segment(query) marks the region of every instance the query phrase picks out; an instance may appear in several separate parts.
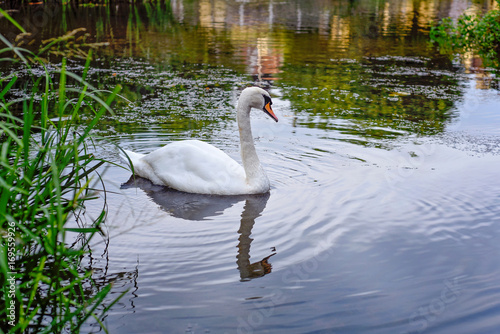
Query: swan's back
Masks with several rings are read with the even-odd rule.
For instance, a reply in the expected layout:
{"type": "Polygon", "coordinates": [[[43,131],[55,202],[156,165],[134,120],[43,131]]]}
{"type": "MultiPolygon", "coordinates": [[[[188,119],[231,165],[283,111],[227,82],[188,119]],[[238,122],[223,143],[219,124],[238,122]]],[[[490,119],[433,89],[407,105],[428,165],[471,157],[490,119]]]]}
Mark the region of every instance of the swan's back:
{"type": "Polygon", "coordinates": [[[206,194],[235,195],[249,192],[249,187],[243,167],[218,148],[204,142],[196,140],[187,140],[171,143],[147,155],[143,155],[132,152],[126,151],[134,166],[135,173],[139,176],[150,179],[153,183],[168,186],[186,192],[206,194]]]}

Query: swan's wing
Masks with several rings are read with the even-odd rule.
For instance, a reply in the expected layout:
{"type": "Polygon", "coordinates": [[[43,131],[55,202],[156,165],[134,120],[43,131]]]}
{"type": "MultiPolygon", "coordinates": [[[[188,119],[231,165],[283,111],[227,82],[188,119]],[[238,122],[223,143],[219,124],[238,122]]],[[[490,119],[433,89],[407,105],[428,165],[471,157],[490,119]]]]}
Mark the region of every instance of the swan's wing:
{"type": "Polygon", "coordinates": [[[198,193],[225,194],[229,194],[244,193],[247,188],[245,174],[243,167],[218,148],[204,142],[196,140],[188,140],[171,143],[141,158],[141,161],[147,163],[149,168],[144,168],[144,176],[138,170],[138,175],[148,178],[156,184],[159,178],[162,184],[182,191],[198,193]]]}
{"type": "Polygon", "coordinates": [[[120,152],[120,155],[121,159],[128,163],[130,163],[130,160],[134,166],[141,163],[140,160],[143,156],[144,158],[144,154],[137,153],[127,150],[122,151],[124,152],[120,152]]]}
{"type": "Polygon", "coordinates": [[[123,160],[129,164],[132,163],[135,174],[142,177],[147,178],[155,184],[162,185],[162,181],[155,175],[150,165],[143,159],[146,155],[144,154],[134,152],[127,150],[123,150],[127,156],[121,153],[120,155],[123,160]]]}

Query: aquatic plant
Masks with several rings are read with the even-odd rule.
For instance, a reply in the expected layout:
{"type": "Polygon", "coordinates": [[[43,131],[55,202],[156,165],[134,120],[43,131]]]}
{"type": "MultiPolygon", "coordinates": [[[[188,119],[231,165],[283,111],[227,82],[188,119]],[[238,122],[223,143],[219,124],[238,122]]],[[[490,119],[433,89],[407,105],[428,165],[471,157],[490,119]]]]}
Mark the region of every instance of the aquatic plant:
{"type": "MultiPolygon", "coordinates": [[[[489,10],[485,15],[481,17],[474,15],[463,14],[455,21],[450,18],[445,18],[437,25],[431,28],[430,35],[431,42],[438,44],[441,52],[452,55],[457,53],[462,55],[468,52],[477,52],[481,57],[487,66],[492,66],[500,69],[500,10],[489,10]]],[[[500,0],[496,0],[499,5],[500,7],[500,0]]]]}
{"type": "Polygon", "coordinates": [[[84,80],[90,64],[89,55],[82,77],[67,71],[65,59],[56,70],[51,70],[33,53],[12,45],[4,36],[0,35],[0,40],[6,46],[0,50],[0,60],[9,62],[14,71],[2,75],[0,82],[0,280],[0,310],[1,330],[8,333],[40,332],[44,333],[79,332],[82,325],[92,317],[102,326],[102,320],[108,310],[118,299],[111,301],[105,299],[111,288],[111,284],[97,284],[93,273],[83,267],[82,262],[90,241],[95,235],[101,233],[101,227],[106,217],[106,201],[94,219],[85,214],[85,203],[99,197],[95,187],[101,179],[97,169],[106,162],[92,155],[93,142],[91,132],[103,115],[111,110],[110,105],[119,92],[120,86],[105,94],[96,90],[84,80]]]}

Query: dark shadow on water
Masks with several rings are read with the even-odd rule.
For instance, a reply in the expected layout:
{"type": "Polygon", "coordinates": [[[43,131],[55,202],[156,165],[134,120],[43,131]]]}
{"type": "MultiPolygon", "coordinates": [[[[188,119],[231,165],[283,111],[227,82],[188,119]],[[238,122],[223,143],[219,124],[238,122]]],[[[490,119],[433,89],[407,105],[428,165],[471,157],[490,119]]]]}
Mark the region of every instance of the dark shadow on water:
{"type": "Polygon", "coordinates": [[[164,210],[175,217],[190,220],[200,221],[223,214],[223,211],[241,201],[245,201],[244,209],[241,215],[240,227],[238,231],[240,235],[238,245],[237,264],[241,280],[245,281],[264,276],[272,271],[272,266],[268,261],[270,257],[276,254],[274,252],[261,260],[253,263],[250,262],[250,249],[253,239],[250,237],[252,229],[255,223],[255,219],[260,217],[265,208],[271,193],[252,195],[246,195],[230,196],[195,194],[182,192],[163,186],[156,185],[146,179],[136,176],[132,176],[126,183],[122,184],[121,189],[140,188],[150,198],[164,210]]]}
{"type": "Polygon", "coordinates": [[[198,221],[205,220],[209,218],[221,215],[224,210],[245,199],[246,195],[238,196],[206,195],[202,194],[195,194],[178,191],[174,189],[163,186],[156,185],[147,179],[135,176],[132,176],[126,183],[122,184],[121,189],[139,188],[145,192],[147,196],[160,206],[165,211],[175,217],[190,220],[194,220],[198,221]]]}

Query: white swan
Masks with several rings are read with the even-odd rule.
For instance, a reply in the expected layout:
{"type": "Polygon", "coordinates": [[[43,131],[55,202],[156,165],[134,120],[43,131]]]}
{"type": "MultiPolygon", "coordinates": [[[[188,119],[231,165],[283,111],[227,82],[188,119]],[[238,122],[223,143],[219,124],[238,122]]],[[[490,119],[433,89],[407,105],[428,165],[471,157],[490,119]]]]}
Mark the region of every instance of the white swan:
{"type": "Polygon", "coordinates": [[[255,149],[250,122],[250,115],[251,107],[262,110],[277,122],[278,120],[271,107],[272,102],[269,94],[263,89],[256,87],[250,87],[243,90],[239,98],[237,109],[237,121],[239,129],[241,154],[243,167],[221,150],[207,143],[196,140],[186,140],[171,143],[146,155],[125,151],[133,165],[135,174],[148,179],[155,184],[167,186],[182,191],[192,193],[226,195],[256,194],[269,192],[270,184],[266,174],[261,165],[255,149]]]}

